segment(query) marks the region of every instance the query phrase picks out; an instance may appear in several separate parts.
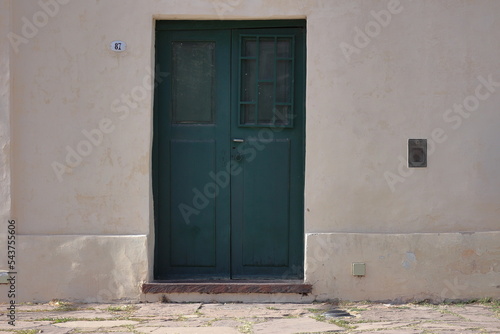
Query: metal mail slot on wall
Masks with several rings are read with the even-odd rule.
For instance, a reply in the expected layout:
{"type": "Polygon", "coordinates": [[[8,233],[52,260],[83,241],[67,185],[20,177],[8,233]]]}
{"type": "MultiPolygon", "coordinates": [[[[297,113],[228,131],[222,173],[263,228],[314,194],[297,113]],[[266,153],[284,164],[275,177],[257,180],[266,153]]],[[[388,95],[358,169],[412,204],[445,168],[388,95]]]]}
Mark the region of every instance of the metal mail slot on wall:
{"type": "Polygon", "coordinates": [[[427,167],[427,139],[408,139],[408,167],[427,167]]]}

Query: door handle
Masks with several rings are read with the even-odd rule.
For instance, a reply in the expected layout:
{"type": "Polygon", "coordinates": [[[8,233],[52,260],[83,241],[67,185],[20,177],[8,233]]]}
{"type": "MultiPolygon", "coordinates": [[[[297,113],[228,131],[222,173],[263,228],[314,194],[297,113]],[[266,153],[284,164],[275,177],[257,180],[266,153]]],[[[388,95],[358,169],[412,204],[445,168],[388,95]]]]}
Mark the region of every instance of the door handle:
{"type": "Polygon", "coordinates": [[[232,141],[236,143],[243,143],[244,141],[244,139],[237,138],[233,138],[233,140],[232,141]]]}

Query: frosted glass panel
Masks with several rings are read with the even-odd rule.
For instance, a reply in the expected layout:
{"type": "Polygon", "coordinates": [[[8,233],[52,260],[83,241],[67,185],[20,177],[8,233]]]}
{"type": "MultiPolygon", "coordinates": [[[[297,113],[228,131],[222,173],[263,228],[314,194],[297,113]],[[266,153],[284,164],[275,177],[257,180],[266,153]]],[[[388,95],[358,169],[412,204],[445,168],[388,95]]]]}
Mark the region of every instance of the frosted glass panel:
{"type": "Polygon", "coordinates": [[[213,123],[214,115],[214,89],[215,67],[215,42],[173,42],[172,48],[173,66],[172,94],[173,100],[172,117],[174,123],[213,123]]]}

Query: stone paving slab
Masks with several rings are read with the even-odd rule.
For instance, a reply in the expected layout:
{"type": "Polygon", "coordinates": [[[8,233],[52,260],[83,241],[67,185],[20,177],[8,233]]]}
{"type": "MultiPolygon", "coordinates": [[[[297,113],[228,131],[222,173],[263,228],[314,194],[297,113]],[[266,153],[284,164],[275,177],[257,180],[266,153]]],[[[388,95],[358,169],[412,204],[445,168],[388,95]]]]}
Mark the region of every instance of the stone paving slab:
{"type": "Polygon", "coordinates": [[[60,318],[65,317],[63,318],[93,319],[97,318],[102,319],[111,319],[117,316],[104,311],[98,310],[87,310],[65,311],[54,311],[46,310],[48,311],[24,312],[19,312],[18,316],[18,320],[30,321],[34,321],[40,319],[44,319],[60,318]]]}
{"type": "Polygon", "coordinates": [[[0,324],[0,330],[27,329],[35,328],[39,327],[43,325],[48,325],[51,323],[47,321],[34,321],[18,322],[16,321],[15,327],[12,326],[8,324],[7,320],[4,316],[0,316],[1,321],[0,324]]]}
{"type": "Polygon", "coordinates": [[[357,323],[354,325],[358,326],[353,330],[358,331],[366,331],[368,330],[375,331],[394,328],[409,327],[409,326],[418,324],[418,322],[402,322],[392,321],[390,322],[386,322],[364,323],[357,323]]]}
{"type": "MultiPolygon", "coordinates": [[[[386,334],[414,334],[419,333],[417,334],[422,334],[422,330],[414,328],[406,328],[402,329],[395,329],[376,331],[364,332],[367,333],[386,334]]],[[[453,334],[457,334],[459,333],[455,333],[453,334]]],[[[441,334],[443,333],[438,333],[441,334]]]]}
{"type": "Polygon", "coordinates": [[[414,305],[408,306],[387,306],[379,304],[375,304],[371,306],[368,306],[366,311],[362,311],[361,313],[364,319],[378,321],[382,320],[401,321],[422,321],[434,319],[438,319],[442,321],[454,321],[460,318],[456,315],[445,313],[431,307],[414,305]]]}
{"type": "MultiPolygon", "coordinates": [[[[145,327],[199,327],[203,327],[207,326],[211,319],[204,318],[202,319],[198,319],[182,317],[183,320],[174,320],[160,321],[156,320],[152,321],[147,321],[144,323],[137,325],[136,328],[145,327]]],[[[175,318],[178,319],[180,318],[175,318]]]]}
{"type": "Polygon", "coordinates": [[[453,305],[408,304],[400,305],[369,303],[316,303],[296,304],[276,303],[260,304],[226,303],[148,303],[130,304],[72,304],[68,302],[54,302],[45,304],[18,305],[16,309],[16,327],[8,326],[6,314],[6,304],[0,305],[0,334],[15,333],[15,331],[32,329],[34,333],[65,334],[95,333],[132,334],[142,333],[171,334],[175,333],[184,334],[208,333],[223,334],[261,334],[334,333],[359,334],[369,333],[386,334],[417,334],[427,333],[438,334],[481,333],[500,334],[500,303],[484,303],[453,305]],[[352,317],[327,318],[325,312],[333,310],[342,310],[350,313],[352,317]]]}
{"type": "Polygon", "coordinates": [[[219,304],[204,304],[198,311],[205,316],[219,318],[234,318],[253,322],[258,321],[277,319],[281,319],[285,317],[298,317],[302,316],[311,315],[313,314],[303,307],[306,304],[293,304],[286,306],[288,304],[226,304],[222,306],[219,304]]]}
{"type": "Polygon", "coordinates": [[[137,321],[121,320],[105,320],[101,321],[72,321],[61,323],[54,324],[58,327],[69,328],[102,328],[119,327],[129,325],[137,325],[138,323],[137,321]]]}
{"type": "Polygon", "coordinates": [[[38,333],[57,334],[69,334],[75,331],[74,330],[73,328],[61,328],[53,325],[49,325],[47,326],[42,326],[35,328],[40,332],[38,333]]]}
{"type": "Polygon", "coordinates": [[[343,331],[343,328],[336,325],[318,321],[310,318],[295,318],[293,319],[284,319],[274,320],[254,325],[253,328],[255,334],[293,334],[298,333],[331,332],[343,331]]]}
{"type": "MultiPolygon", "coordinates": [[[[480,322],[490,322],[495,317],[495,313],[486,307],[479,305],[471,305],[467,307],[457,307],[453,308],[453,313],[457,315],[465,318],[471,321],[480,322]]],[[[445,307],[439,307],[440,310],[445,307]]]]}
{"type": "Polygon", "coordinates": [[[134,315],[138,317],[142,317],[144,316],[150,318],[152,317],[163,318],[166,316],[183,315],[193,314],[203,305],[200,303],[188,303],[184,304],[178,303],[147,303],[143,304],[137,304],[139,309],[136,311],[134,311],[134,315]]]}
{"type": "Polygon", "coordinates": [[[244,323],[240,321],[236,320],[231,320],[231,319],[229,320],[221,320],[213,321],[211,324],[212,326],[217,327],[230,327],[237,328],[243,325],[244,323]]]}
{"type": "Polygon", "coordinates": [[[240,334],[239,330],[229,327],[170,327],[168,328],[157,328],[139,329],[139,332],[143,333],[164,334],[240,334]]]}

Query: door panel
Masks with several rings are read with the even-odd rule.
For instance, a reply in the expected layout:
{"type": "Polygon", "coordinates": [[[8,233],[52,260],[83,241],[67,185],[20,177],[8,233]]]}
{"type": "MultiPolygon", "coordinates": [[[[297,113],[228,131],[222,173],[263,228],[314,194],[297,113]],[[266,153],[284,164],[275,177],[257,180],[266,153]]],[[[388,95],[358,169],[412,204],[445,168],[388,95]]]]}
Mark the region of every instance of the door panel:
{"type": "Polygon", "coordinates": [[[168,79],[158,85],[155,92],[154,177],[156,237],[155,256],[155,279],[186,278],[257,278],[294,279],[302,277],[303,245],[304,111],[305,49],[305,28],[227,29],[190,30],[157,30],[156,59],[161,71],[170,73],[168,79]]]}
{"type": "Polygon", "coordinates": [[[215,256],[216,244],[216,213],[215,202],[199,196],[196,201],[197,206],[192,205],[194,194],[191,189],[204,190],[200,187],[209,182],[208,176],[209,172],[215,169],[216,150],[214,141],[187,141],[171,140],[171,161],[176,161],[171,166],[171,191],[170,195],[172,208],[170,217],[171,227],[171,237],[170,241],[171,249],[171,266],[215,267],[216,261],[215,256]],[[188,203],[192,209],[198,208],[199,214],[188,215],[190,208],[177,209],[188,203]]]}
{"type": "MultiPolygon", "coordinates": [[[[289,171],[290,153],[289,140],[281,140],[263,144],[265,148],[255,156],[254,161],[245,161],[242,175],[242,189],[234,190],[242,195],[243,206],[242,229],[242,266],[260,266],[283,267],[288,266],[289,210],[289,191],[290,175],[289,171]]],[[[235,189],[239,184],[235,181],[235,189]]]]}
{"type": "Polygon", "coordinates": [[[276,29],[242,29],[233,32],[232,39],[237,51],[232,54],[234,64],[240,67],[232,73],[233,82],[238,83],[239,87],[233,87],[233,111],[231,137],[243,140],[232,144],[232,156],[237,158],[242,173],[233,176],[231,186],[231,224],[232,256],[231,269],[233,278],[267,278],[282,279],[303,278],[303,189],[304,157],[304,100],[303,73],[305,69],[304,30],[291,28],[276,29]]]}
{"type": "Polygon", "coordinates": [[[156,189],[155,218],[156,222],[155,277],[161,279],[192,277],[217,278],[229,278],[229,250],[230,244],[229,231],[229,187],[215,189],[211,173],[225,168],[229,151],[229,97],[230,79],[227,65],[230,60],[228,40],[230,36],[230,31],[158,31],[157,36],[157,64],[163,72],[167,71],[170,75],[156,88],[155,139],[156,165],[156,189]]]}

